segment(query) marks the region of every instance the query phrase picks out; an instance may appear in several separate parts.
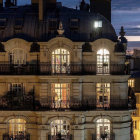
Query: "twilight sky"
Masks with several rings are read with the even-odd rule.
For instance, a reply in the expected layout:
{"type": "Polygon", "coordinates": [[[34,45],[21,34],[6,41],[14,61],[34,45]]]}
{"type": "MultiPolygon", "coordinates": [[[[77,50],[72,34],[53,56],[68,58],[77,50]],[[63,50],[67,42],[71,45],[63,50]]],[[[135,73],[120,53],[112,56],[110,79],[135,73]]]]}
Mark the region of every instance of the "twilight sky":
{"type": "MultiPolygon", "coordinates": [[[[127,35],[132,36],[140,36],[140,0],[112,0],[112,24],[113,24],[115,28],[117,33],[119,32],[121,26],[125,26],[124,27],[127,33],[127,35]]],[[[65,6],[71,7],[75,8],[77,4],[78,7],[81,0],[56,0],[59,2],[63,2],[62,4],[65,6]]],[[[31,0],[17,0],[18,4],[19,5],[24,3],[29,5],[31,0]]],[[[89,3],[89,0],[85,0],[85,1],[89,3]]]]}
{"type": "MultiPolygon", "coordinates": [[[[132,36],[140,36],[140,0],[112,0],[112,24],[113,24],[115,28],[117,33],[119,32],[121,26],[125,26],[124,27],[127,33],[127,35],[132,36]]],[[[70,7],[77,7],[74,5],[79,5],[79,4],[81,0],[57,0],[63,2],[63,5],[66,5],[70,7]]],[[[84,0],[87,2],[89,2],[89,0],[84,0]]]]}

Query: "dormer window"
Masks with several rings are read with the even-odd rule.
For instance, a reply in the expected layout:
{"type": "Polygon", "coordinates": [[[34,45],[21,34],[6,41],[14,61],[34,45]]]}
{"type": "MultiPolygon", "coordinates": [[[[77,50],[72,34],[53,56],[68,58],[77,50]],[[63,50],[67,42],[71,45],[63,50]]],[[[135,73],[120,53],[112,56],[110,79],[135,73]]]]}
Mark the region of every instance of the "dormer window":
{"type": "Polygon", "coordinates": [[[7,19],[5,18],[0,18],[0,29],[5,29],[7,21],[7,19]]]}
{"type": "Polygon", "coordinates": [[[101,28],[102,26],[102,21],[98,20],[100,21],[95,21],[94,23],[94,27],[97,28],[101,28]]]}
{"type": "Polygon", "coordinates": [[[71,19],[70,22],[70,28],[73,29],[78,29],[79,27],[79,19],[74,18],[76,19],[71,19]]]}
{"type": "Polygon", "coordinates": [[[49,26],[48,24],[49,28],[49,31],[56,30],[57,30],[57,19],[49,19],[49,26]]]}
{"type": "Polygon", "coordinates": [[[15,29],[18,30],[22,29],[23,25],[23,18],[16,18],[15,21],[15,29]]]}

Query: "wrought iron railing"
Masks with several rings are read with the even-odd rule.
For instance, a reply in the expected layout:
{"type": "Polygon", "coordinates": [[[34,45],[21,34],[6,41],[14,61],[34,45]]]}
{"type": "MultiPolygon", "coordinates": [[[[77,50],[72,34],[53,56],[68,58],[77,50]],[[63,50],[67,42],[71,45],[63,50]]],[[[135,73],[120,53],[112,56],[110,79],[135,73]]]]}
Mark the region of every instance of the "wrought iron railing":
{"type": "MultiPolygon", "coordinates": [[[[17,65],[5,63],[1,64],[0,65],[0,75],[57,75],[61,74],[74,75],[90,75],[101,74],[105,74],[120,75],[129,74],[129,70],[127,68],[124,64],[110,64],[109,66],[109,70],[106,71],[108,72],[103,71],[103,73],[99,72],[98,71],[96,64],[79,64],[61,65],[52,65],[47,63],[31,64],[21,65],[17,65]]],[[[104,69],[104,65],[103,68],[101,69],[104,69]]]]}
{"type": "Polygon", "coordinates": [[[42,110],[43,111],[52,110],[56,110],[60,111],[67,110],[81,111],[92,110],[122,110],[131,109],[135,109],[135,106],[129,104],[133,103],[126,99],[110,99],[109,101],[101,102],[99,101],[95,98],[91,98],[83,100],[82,101],[73,99],[67,100],[50,100],[54,98],[50,97],[43,99],[43,103],[42,103],[39,101],[35,100],[34,92],[33,92],[26,94],[25,93],[17,94],[17,95],[11,92],[8,92],[7,94],[0,98],[0,110],[34,110],[38,111],[42,110]]]}
{"type": "Polygon", "coordinates": [[[72,135],[67,134],[69,135],[63,135],[57,134],[59,135],[48,135],[48,140],[72,140],[72,135]]]}
{"type": "Polygon", "coordinates": [[[101,134],[97,139],[97,135],[96,134],[92,134],[92,140],[115,140],[115,134],[113,133],[105,135],[103,134],[104,135],[101,134]]]}
{"type": "Polygon", "coordinates": [[[24,91],[16,92],[10,91],[8,92],[7,93],[7,94],[0,98],[0,110],[33,110],[35,106],[34,93],[34,91],[33,91],[26,93],[24,91]]]}
{"type": "Polygon", "coordinates": [[[103,103],[97,104],[97,100],[95,99],[92,99],[83,101],[69,100],[64,100],[58,103],[57,101],[49,100],[51,101],[46,101],[46,103],[43,103],[45,104],[41,106],[41,109],[46,110],[46,109],[51,110],[63,110],[68,109],[77,111],[90,110],[102,110],[100,109],[107,110],[122,110],[129,109],[128,106],[128,100],[126,99],[111,99],[108,103],[104,104],[103,103]]]}
{"type": "Polygon", "coordinates": [[[3,140],[30,140],[30,134],[24,134],[14,135],[10,135],[7,133],[3,135],[3,140]]]}

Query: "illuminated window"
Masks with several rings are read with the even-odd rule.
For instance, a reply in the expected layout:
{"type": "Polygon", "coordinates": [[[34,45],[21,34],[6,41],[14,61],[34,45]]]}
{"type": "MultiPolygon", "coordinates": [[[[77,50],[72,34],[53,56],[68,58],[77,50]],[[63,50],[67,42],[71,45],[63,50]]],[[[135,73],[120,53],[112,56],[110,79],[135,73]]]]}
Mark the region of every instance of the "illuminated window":
{"type": "Polygon", "coordinates": [[[102,119],[98,119],[96,122],[96,136],[97,140],[103,139],[108,140],[110,140],[110,129],[111,131],[110,122],[108,119],[103,118],[104,119],[100,118],[102,119]]]}
{"type": "Polygon", "coordinates": [[[9,121],[9,135],[15,136],[18,135],[25,135],[26,129],[26,121],[22,119],[12,119],[10,120],[9,121]]]}
{"type": "Polygon", "coordinates": [[[53,103],[52,104],[53,108],[69,108],[70,94],[70,84],[64,84],[66,83],[61,84],[57,83],[56,84],[52,84],[52,97],[53,103]]]}
{"type": "Polygon", "coordinates": [[[51,122],[51,136],[55,136],[59,134],[61,134],[63,136],[67,136],[70,130],[70,125],[68,121],[62,120],[55,120],[51,122]]]}
{"type": "Polygon", "coordinates": [[[52,52],[52,72],[55,73],[69,73],[70,69],[69,71],[70,59],[70,55],[69,51],[68,51],[65,49],[56,49],[56,50],[52,52]]]}
{"type": "Polygon", "coordinates": [[[102,21],[95,21],[94,23],[94,27],[97,28],[101,28],[102,26],[102,21]]]}
{"type": "Polygon", "coordinates": [[[134,88],[135,86],[135,80],[133,79],[129,79],[128,82],[128,87],[134,88]]]}
{"type": "Polygon", "coordinates": [[[110,83],[97,83],[96,86],[96,93],[97,99],[96,97],[97,101],[97,106],[96,104],[97,108],[103,108],[105,107],[108,108],[110,105],[110,83]]]}
{"type": "Polygon", "coordinates": [[[11,63],[17,65],[26,64],[26,54],[24,50],[22,49],[13,49],[10,55],[10,62],[13,62],[11,63]]]}
{"type": "Polygon", "coordinates": [[[109,51],[105,49],[100,49],[97,53],[97,74],[109,74],[110,72],[110,58],[109,51]]]}

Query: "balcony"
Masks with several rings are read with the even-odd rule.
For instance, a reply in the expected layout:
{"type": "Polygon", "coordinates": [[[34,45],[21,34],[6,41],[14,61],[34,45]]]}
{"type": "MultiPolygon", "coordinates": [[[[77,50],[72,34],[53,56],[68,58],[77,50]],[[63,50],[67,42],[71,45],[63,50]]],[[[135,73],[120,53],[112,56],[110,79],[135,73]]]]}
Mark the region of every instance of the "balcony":
{"type": "Polygon", "coordinates": [[[95,134],[92,135],[92,140],[115,140],[115,134],[113,133],[106,135],[105,134],[101,134],[99,139],[95,137],[97,137],[97,135],[95,134]]]}
{"type": "Polygon", "coordinates": [[[120,110],[135,109],[135,104],[134,106],[130,99],[129,100],[125,99],[111,99],[108,101],[106,101],[102,102],[97,100],[96,98],[86,99],[82,101],[73,99],[67,100],[53,100],[53,96],[52,98],[51,96],[46,99],[42,99],[47,101],[42,104],[40,101],[36,100],[35,99],[35,95],[34,88],[33,90],[27,93],[26,93],[23,91],[16,93],[12,91],[7,92],[7,94],[1,97],[0,100],[0,110],[12,110],[23,111],[21,110],[29,111],[33,110],[38,111],[47,111],[52,110],[61,111],[68,110],[77,111],[96,110],[120,110]]]}
{"type": "Polygon", "coordinates": [[[3,135],[3,140],[30,140],[30,134],[25,134],[13,135],[9,135],[8,133],[3,135]]]}
{"type": "Polygon", "coordinates": [[[125,75],[129,74],[129,70],[126,68],[124,64],[110,64],[109,68],[110,69],[106,70],[106,66],[103,66],[102,69],[102,73],[101,71],[101,67],[99,73],[95,72],[97,71],[97,67],[96,64],[79,64],[61,65],[53,65],[46,63],[33,64],[17,65],[5,63],[1,64],[0,65],[0,75],[61,75],[94,75],[98,74],[102,75],[103,74],[120,75],[125,75]]]}
{"type": "Polygon", "coordinates": [[[72,140],[72,135],[63,135],[59,134],[55,136],[48,135],[48,140],[72,140]]]}

